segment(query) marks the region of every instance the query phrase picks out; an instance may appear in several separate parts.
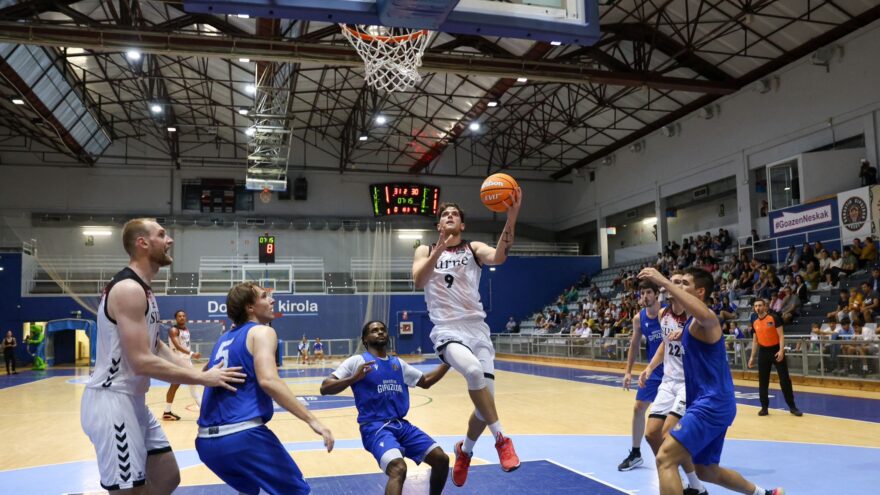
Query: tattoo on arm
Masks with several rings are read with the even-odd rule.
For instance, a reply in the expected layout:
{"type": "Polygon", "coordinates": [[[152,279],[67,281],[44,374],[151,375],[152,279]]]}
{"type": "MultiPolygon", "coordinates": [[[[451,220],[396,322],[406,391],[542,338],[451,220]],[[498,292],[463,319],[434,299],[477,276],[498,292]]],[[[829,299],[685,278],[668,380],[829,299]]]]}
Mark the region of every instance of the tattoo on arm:
{"type": "Polygon", "coordinates": [[[509,255],[510,250],[513,242],[513,235],[507,229],[502,232],[500,243],[504,243],[505,245],[503,249],[505,256],[509,255]]]}

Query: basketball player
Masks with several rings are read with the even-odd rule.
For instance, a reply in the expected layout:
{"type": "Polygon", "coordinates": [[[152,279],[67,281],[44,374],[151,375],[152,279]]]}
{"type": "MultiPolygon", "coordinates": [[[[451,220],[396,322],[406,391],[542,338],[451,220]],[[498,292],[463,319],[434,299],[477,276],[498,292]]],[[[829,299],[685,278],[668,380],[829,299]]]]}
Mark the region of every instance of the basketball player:
{"type": "MultiPolygon", "coordinates": [[[[640,304],[644,307],[632,320],[633,329],[629,347],[628,360],[623,382],[623,390],[629,390],[632,382],[632,369],[641,346],[641,339],[644,334],[647,341],[647,357],[649,361],[654,357],[658,348],[662,342],[662,331],[659,319],[659,312],[661,308],[658,297],[659,293],[657,286],[648,282],[639,284],[640,304]]],[[[641,442],[645,432],[645,415],[650,405],[655,398],[663,376],[663,368],[660,364],[647,381],[646,386],[638,389],[633,410],[632,429],[632,447],[628,456],[618,466],[618,471],[628,471],[643,464],[640,449],[641,442]]],[[[659,448],[659,443],[653,443],[657,438],[647,437],[649,445],[655,453],[659,448]]]]}
{"type": "Polygon", "coordinates": [[[199,427],[196,448],[201,461],[226,483],[243,494],[258,495],[261,489],[273,495],[307,495],[310,489],[298,467],[280,441],[266,425],[274,413],[273,401],[309,425],[312,430],[321,436],[328,453],[335,443],[331,432],[306,409],[279,376],[276,361],[278,339],[275,330],[268,325],[274,318],[274,301],[268,291],[253,282],[245,282],[232,287],[227,296],[227,315],[234,324],[234,328],[220,336],[212,351],[209,364],[217,366],[239,366],[247,376],[244,384],[235,392],[218,388],[206,389],[198,423],[199,427]]]}
{"type": "Polygon", "coordinates": [[[135,493],[170,494],[180,482],[179,469],[168,440],[144,400],[152,377],[171,383],[200,384],[209,387],[220,387],[234,391],[233,383],[243,383],[245,375],[236,368],[214,367],[204,372],[184,365],[159,338],[160,321],[158,308],[149,284],[161,267],[171,264],[172,260],[168,253],[174,241],[154,219],[140,218],[125,223],[122,234],[123,247],[130,256],[130,264],[114,276],[105,288],[98,308],[96,366],[84,392],[81,404],[81,426],[95,447],[102,487],[112,493],[135,493]]]}
{"type": "Polygon", "coordinates": [[[298,351],[301,364],[309,364],[308,352],[309,346],[308,341],[304,335],[301,340],[298,344],[298,351]]]}
{"type": "Polygon", "coordinates": [[[438,210],[438,225],[439,239],[434,246],[419,246],[414,254],[413,273],[415,287],[424,289],[427,308],[434,327],[430,335],[436,351],[442,360],[464,376],[475,409],[470,417],[466,437],[455,445],[456,460],[453,471],[453,482],[457,487],[465,484],[475,443],[487,425],[494,438],[502,469],[508,472],[517,469],[520,463],[511,440],[504,435],[494,401],[494,348],[490,339],[490,330],[484,321],[485,315],[478,291],[482,265],[500,265],[506,260],[513,242],[515,225],[522,201],[522,191],[518,188],[508,201],[507,220],[495,249],[481,242],[472,242],[462,239],[465,216],[460,207],[453,203],[442,203],[438,210]]]}
{"type": "Polygon", "coordinates": [[[736,414],[736,405],[732,378],[728,364],[724,339],[718,318],[705,302],[715,285],[711,274],[699,268],[692,267],[685,270],[678,287],[652,267],[643,269],[638,276],[642,280],[649,280],[664,288],[686,311],[688,318],[683,328],[682,343],[684,352],[683,363],[686,393],[686,411],[681,419],[664,440],[657,457],[658,472],[660,484],[660,495],[678,495],[682,493],[682,482],[677,469],[692,457],[699,480],[722,486],[736,492],[748,495],[785,495],[782,488],[766,490],[743,478],[740,473],[719,466],[725,435],[736,414]]]}
{"type": "Polygon", "coordinates": [[[313,345],[314,361],[320,361],[323,366],[324,360],[324,355],[323,344],[320,339],[320,337],[316,337],[316,341],[313,345]]]}
{"type": "Polygon", "coordinates": [[[439,495],[442,491],[448,475],[449,458],[438,444],[429,436],[405,419],[409,406],[409,387],[429,388],[445,375],[449,368],[445,363],[425,374],[398,358],[387,354],[388,336],[386,325],[380,321],[370,321],[362,327],[361,339],[366,351],[362,354],[349,357],[321,385],[321,395],[336,395],[350,386],[354,394],[363,446],[366,450],[373,454],[383,472],[388,474],[385,495],[401,495],[406,477],[407,469],[404,456],[419,464],[423,461],[431,466],[430,491],[431,495],[439,495]]]}
{"type": "MultiPolygon", "coordinates": [[[[181,361],[187,363],[192,368],[192,358],[198,359],[201,357],[201,353],[192,352],[190,346],[190,333],[186,326],[187,320],[187,314],[182,310],[178,310],[175,314],[175,326],[172,326],[168,333],[169,347],[172,351],[177,354],[181,361]]],[[[180,420],[180,416],[172,412],[172,404],[177,391],[180,386],[179,384],[171,384],[166,394],[166,403],[163,415],[163,420],[170,420],[175,421],[180,420]]],[[[201,405],[201,392],[194,385],[189,386],[190,393],[197,405],[201,405]]]]}
{"type": "MultiPolygon", "coordinates": [[[[681,334],[687,317],[684,308],[671,296],[666,294],[668,305],[660,309],[659,318],[663,336],[663,340],[649,364],[639,376],[639,386],[644,388],[656,368],[663,366],[664,372],[657,394],[652,404],[647,425],[646,438],[654,450],[655,457],[663,440],[684,414],[686,406],[684,375],[682,360],[684,353],[681,343],[681,334]]],[[[692,461],[689,457],[683,466],[690,487],[684,490],[684,495],[705,495],[707,492],[696,474],[692,461]]],[[[683,272],[677,271],[671,274],[670,281],[675,285],[680,285],[683,272]]],[[[640,284],[647,282],[642,280],[640,284]]]]}

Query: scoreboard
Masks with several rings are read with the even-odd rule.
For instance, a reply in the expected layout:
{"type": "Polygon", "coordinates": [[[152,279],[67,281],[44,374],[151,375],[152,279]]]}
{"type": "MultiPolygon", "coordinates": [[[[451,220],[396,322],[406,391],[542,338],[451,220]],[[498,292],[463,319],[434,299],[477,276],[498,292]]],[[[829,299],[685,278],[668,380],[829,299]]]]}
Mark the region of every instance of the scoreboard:
{"type": "Polygon", "coordinates": [[[374,216],[378,217],[389,215],[420,215],[432,217],[436,215],[439,202],[440,188],[436,186],[410,183],[385,183],[370,185],[370,193],[374,216]]]}
{"type": "Polygon", "coordinates": [[[276,248],[275,237],[268,234],[258,236],[259,256],[259,263],[275,263],[275,258],[276,248]]]}

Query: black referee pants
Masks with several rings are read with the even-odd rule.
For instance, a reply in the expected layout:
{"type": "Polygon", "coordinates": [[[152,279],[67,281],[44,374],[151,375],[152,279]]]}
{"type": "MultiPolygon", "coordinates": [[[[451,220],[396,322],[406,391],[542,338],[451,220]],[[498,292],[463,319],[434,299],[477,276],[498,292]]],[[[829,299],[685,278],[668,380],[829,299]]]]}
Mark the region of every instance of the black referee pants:
{"type": "Polygon", "coordinates": [[[775,355],[780,349],[779,345],[769,347],[759,346],[758,353],[759,392],[761,407],[765,409],[769,407],[769,401],[768,394],[770,379],[771,367],[775,365],[781,388],[786,402],[790,410],[796,409],[791,381],[787,365],[787,356],[780,362],[775,361],[775,355]]]}

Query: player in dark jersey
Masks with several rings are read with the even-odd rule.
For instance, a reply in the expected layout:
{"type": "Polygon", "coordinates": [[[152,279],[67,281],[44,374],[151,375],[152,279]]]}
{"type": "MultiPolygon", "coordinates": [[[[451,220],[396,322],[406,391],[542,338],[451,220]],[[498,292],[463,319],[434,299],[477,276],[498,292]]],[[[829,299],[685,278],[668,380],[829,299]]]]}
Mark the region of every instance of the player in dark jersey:
{"type": "Polygon", "coordinates": [[[682,332],[682,344],[685,351],[683,359],[686,393],[686,413],[664,440],[657,457],[657,461],[661,495],[680,495],[683,491],[678,469],[690,455],[693,459],[698,477],[703,481],[720,485],[730,490],[747,495],[785,495],[782,488],[766,490],[747,480],[739,473],[719,465],[725,436],[736,415],[736,405],[732,378],[727,360],[725,343],[718,317],[705,303],[715,285],[711,274],[699,268],[686,269],[679,286],[674,284],[654,268],[646,268],[639,273],[640,280],[649,280],[664,288],[685,310],[689,317],[682,332]]]}
{"type": "Polygon", "coordinates": [[[221,388],[206,388],[198,422],[199,426],[196,448],[201,461],[226,483],[243,494],[258,495],[261,489],[273,495],[305,495],[311,491],[301,472],[277,437],[264,425],[272,418],[274,411],[273,400],[310,426],[313,431],[321,436],[329,453],[335,444],[331,432],[306,409],[279,376],[275,359],[278,340],[276,332],[266,325],[274,319],[274,301],[268,292],[251,281],[234,286],[227,295],[227,314],[235,326],[228,332],[221,335],[214,347],[208,365],[237,366],[247,375],[244,385],[234,393],[221,388]]]}
{"type": "MultiPolygon", "coordinates": [[[[650,363],[663,340],[663,332],[658,318],[661,307],[658,297],[660,292],[656,285],[648,281],[639,282],[640,303],[643,307],[639,314],[633,317],[633,329],[629,349],[627,366],[623,382],[623,390],[629,390],[632,380],[632,369],[640,348],[642,335],[647,339],[647,358],[650,363]]],[[[633,410],[632,431],[632,447],[627,457],[618,466],[618,471],[628,471],[643,464],[640,449],[641,442],[644,437],[646,424],[645,415],[650,405],[654,400],[663,377],[663,367],[661,364],[651,375],[645,386],[638,389],[633,410]]],[[[649,444],[655,453],[659,447],[659,443],[652,443],[652,437],[648,437],[649,444]]]]}
{"type": "Polygon", "coordinates": [[[398,358],[387,354],[388,335],[386,325],[380,321],[371,321],[363,326],[361,338],[367,352],[349,357],[321,385],[321,395],[336,395],[350,386],[354,394],[363,445],[375,458],[388,477],[385,493],[389,495],[401,495],[407,472],[404,456],[418,463],[425,462],[431,466],[430,491],[431,495],[439,495],[442,491],[448,475],[449,458],[432,438],[404,419],[409,409],[409,387],[429,388],[443,377],[450,368],[445,363],[425,374],[398,358]]]}

